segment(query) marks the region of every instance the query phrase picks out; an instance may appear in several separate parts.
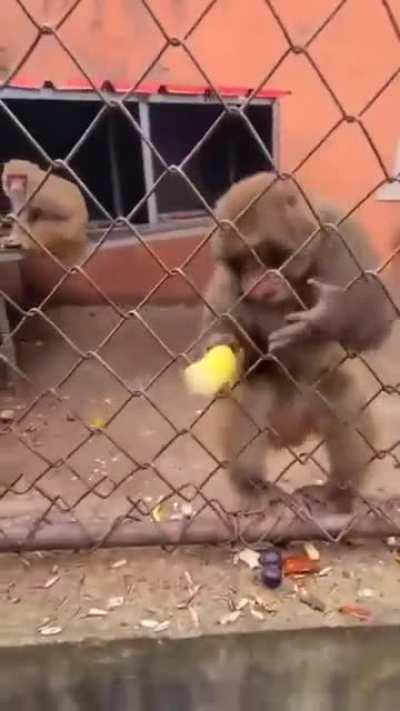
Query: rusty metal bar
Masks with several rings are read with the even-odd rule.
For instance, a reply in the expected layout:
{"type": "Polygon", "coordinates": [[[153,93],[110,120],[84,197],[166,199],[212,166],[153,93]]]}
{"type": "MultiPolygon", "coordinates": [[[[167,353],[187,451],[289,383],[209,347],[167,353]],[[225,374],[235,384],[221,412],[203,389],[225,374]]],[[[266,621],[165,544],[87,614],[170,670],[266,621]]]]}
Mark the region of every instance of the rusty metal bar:
{"type": "Polygon", "coordinates": [[[388,503],[388,515],[385,515],[385,505],[380,504],[381,510],[372,510],[359,517],[349,514],[320,514],[317,519],[302,519],[295,515],[279,517],[276,513],[256,514],[245,516],[226,516],[225,520],[205,514],[190,520],[157,523],[152,520],[134,521],[127,519],[117,522],[104,536],[104,521],[91,520],[91,533],[84,531],[81,524],[66,517],[58,516],[50,521],[35,522],[31,517],[1,519],[0,552],[63,549],[89,549],[97,547],[111,548],[137,546],[231,544],[239,541],[257,547],[274,542],[284,543],[293,540],[345,540],[357,538],[384,538],[400,535],[400,506],[394,509],[392,504],[388,503]]]}
{"type": "Polygon", "coordinates": [[[122,198],[120,173],[117,156],[115,125],[115,115],[112,110],[108,117],[107,126],[107,137],[111,171],[111,180],[113,199],[114,214],[117,216],[123,215],[122,198]]]}

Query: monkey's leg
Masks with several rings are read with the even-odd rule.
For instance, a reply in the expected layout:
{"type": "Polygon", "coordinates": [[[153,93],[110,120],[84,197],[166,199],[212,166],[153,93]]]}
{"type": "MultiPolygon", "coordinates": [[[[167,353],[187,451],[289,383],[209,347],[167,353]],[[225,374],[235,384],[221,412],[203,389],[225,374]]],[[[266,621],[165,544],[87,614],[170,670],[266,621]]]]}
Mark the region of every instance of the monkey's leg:
{"type": "Polygon", "coordinates": [[[11,247],[21,247],[24,249],[29,249],[31,245],[32,241],[29,235],[29,228],[26,217],[26,212],[22,212],[19,218],[21,225],[16,222],[13,222],[11,230],[6,240],[7,244],[11,247]],[[24,224],[27,227],[24,230],[24,224]]]}
{"type": "Polygon", "coordinates": [[[333,411],[337,416],[325,410],[319,418],[319,430],[325,441],[329,459],[329,482],[327,487],[313,487],[313,492],[309,488],[310,498],[324,506],[331,503],[336,510],[349,511],[354,507],[355,496],[361,485],[364,477],[367,465],[372,453],[368,443],[374,444],[375,434],[374,422],[369,409],[361,410],[363,400],[354,379],[348,379],[344,388],[342,382],[338,383],[337,389],[330,387],[327,395],[333,411]],[[340,420],[349,423],[341,425],[340,420]]]}
{"type": "Polygon", "coordinates": [[[265,428],[269,412],[276,398],[273,391],[273,384],[268,382],[258,381],[254,383],[242,383],[235,391],[235,398],[239,404],[229,401],[223,445],[228,465],[228,472],[234,488],[238,491],[245,503],[254,507],[254,503],[260,495],[277,492],[279,488],[266,481],[266,459],[271,443],[268,431],[265,428]]]}
{"type": "Polygon", "coordinates": [[[45,220],[40,220],[35,223],[35,235],[40,243],[42,244],[65,265],[73,265],[83,258],[85,251],[86,239],[83,229],[79,234],[75,230],[76,224],[71,220],[61,220],[57,221],[45,220]],[[75,229],[71,229],[71,224],[75,229]]]}

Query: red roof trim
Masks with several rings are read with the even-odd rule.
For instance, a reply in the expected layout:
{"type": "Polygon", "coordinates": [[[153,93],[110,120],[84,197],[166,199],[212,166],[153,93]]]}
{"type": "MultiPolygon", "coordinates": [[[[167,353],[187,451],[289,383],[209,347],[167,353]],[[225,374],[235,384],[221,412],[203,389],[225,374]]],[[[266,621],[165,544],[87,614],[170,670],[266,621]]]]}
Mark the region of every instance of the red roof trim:
{"type": "MultiPolygon", "coordinates": [[[[79,80],[71,80],[61,85],[57,85],[52,81],[41,82],[26,75],[21,75],[13,80],[8,86],[11,88],[39,90],[46,87],[54,88],[54,90],[73,91],[93,91],[91,84],[83,78],[79,80]]],[[[190,86],[171,84],[149,83],[144,83],[135,88],[134,94],[151,95],[159,94],[178,95],[202,95],[207,96],[213,94],[212,88],[204,86],[190,86]]],[[[230,86],[221,86],[216,88],[223,97],[238,97],[249,96],[254,89],[248,87],[230,86]]],[[[130,90],[131,86],[123,82],[112,82],[109,80],[104,80],[96,85],[99,90],[109,91],[113,91],[117,93],[126,93],[130,90]]],[[[256,98],[277,99],[290,94],[291,91],[275,89],[262,89],[256,93],[256,98]]]]}

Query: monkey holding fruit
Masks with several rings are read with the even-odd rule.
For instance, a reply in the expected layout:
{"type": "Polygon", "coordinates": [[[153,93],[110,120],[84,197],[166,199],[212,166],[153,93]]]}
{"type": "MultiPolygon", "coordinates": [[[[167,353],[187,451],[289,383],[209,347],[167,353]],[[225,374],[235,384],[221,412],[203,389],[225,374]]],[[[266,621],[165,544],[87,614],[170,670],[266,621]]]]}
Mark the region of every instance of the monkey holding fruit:
{"type": "Polygon", "coordinates": [[[206,334],[206,349],[224,345],[244,352],[245,378],[236,392],[240,407],[230,407],[225,422],[224,449],[231,479],[238,491],[252,500],[268,487],[265,478],[268,454],[272,447],[300,445],[308,434],[317,433],[324,439],[329,461],[329,482],[326,487],[318,487],[321,495],[345,511],[353,506],[353,492],[360,486],[372,451],[366,442],[374,443],[375,425],[369,408],[363,408],[363,397],[356,379],[339,367],[344,347],[356,353],[379,347],[389,333],[394,316],[393,309],[377,276],[364,270],[374,268],[376,260],[368,236],[352,217],[336,227],[343,215],[336,207],[311,199],[309,204],[293,180],[280,178],[265,172],[248,177],[233,185],[216,204],[216,215],[219,225],[212,237],[212,250],[216,265],[205,296],[202,332],[206,334]],[[257,436],[243,446],[239,446],[244,412],[263,425],[257,436]]]}

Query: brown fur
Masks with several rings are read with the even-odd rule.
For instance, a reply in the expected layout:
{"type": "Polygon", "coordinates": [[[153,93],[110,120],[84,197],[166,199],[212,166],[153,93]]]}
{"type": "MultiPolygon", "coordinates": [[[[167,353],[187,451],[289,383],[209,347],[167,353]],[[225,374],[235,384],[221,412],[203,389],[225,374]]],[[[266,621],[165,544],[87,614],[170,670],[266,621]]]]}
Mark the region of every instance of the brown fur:
{"type": "Polygon", "coordinates": [[[271,174],[259,173],[232,186],[216,205],[216,215],[219,220],[234,223],[217,229],[211,244],[216,263],[205,298],[210,307],[204,309],[203,328],[207,333],[207,348],[221,342],[244,348],[247,377],[238,389],[238,398],[242,407],[251,417],[261,419],[264,432],[241,452],[239,446],[243,417],[238,408],[231,408],[226,423],[225,450],[233,483],[242,492],[251,492],[263,487],[265,458],[270,446],[297,445],[312,429],[325,439],[330,463],[330,477],[335,491],[360,485],[371,450],[355,428],[358,427],[373,445],[375,427],[369,409],[361,411],[363,398],[356,380],[336,367],[344,353],[339,343],[357,352],[380,346],[389,332],[393,316],[383,290],[373,277],[361,278],[346,292],[345,287],[361,272],[343,243],[342,238],[365,270],[374,267],[375,258],[368,236],[354,220],[346,219],[337,232],[332,226],[340,221],[342,214],[336,207],[313,200],[314,215],[293,181],[275,179],[271,174]],[[266,280],[270,291],[246,293],[253,274],[266,280]],[[315,232],[315,237],[299,254],[289,258],[315,232]],[[320,280],[322,288],[308,283],[309,278],[320,280]],[[267,269],[274,269],[275,281],[268,282],[271,276],[267,269]],[[358,422],[346,425],[341,424],[356,417],[358,422]]]}
{"type": "Polygon", "coordinates": [[[41,245],[45,247],[64,264],[73,264],[83,255],[87,241],[88,212],[85,201],[78,187],[72,182],[51,174],[33,197],[29,199],[46,175],[37,165],[24,160],[11,160],[3,166],[2,185],[5,194],[9,197],[13,211],[17,211],[12,194],[9,189],[9,181],[14,176],[26,176],[26,194],[27,206],[19,213],[18,218],[23,228],[15,221],[10,237],[20,243],[22,248],[33,254],[46,254],[41,245]]]}

